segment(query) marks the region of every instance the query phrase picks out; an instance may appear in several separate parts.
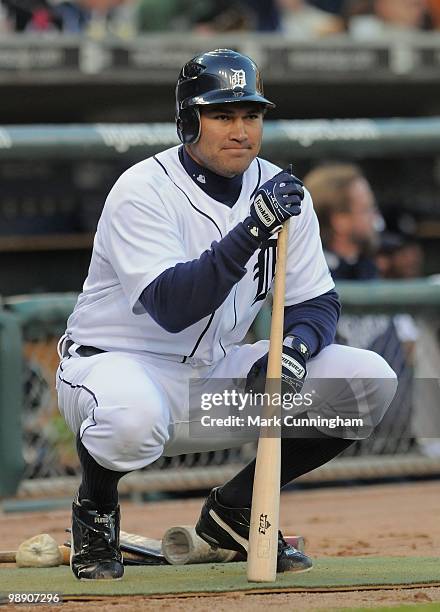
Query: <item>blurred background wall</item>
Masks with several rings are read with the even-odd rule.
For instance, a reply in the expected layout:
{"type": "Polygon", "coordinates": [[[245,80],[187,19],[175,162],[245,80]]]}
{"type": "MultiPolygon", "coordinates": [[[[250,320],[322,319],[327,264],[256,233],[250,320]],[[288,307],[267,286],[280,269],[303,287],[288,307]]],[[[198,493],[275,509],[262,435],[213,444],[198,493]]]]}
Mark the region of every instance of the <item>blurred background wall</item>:
{"type": "MultiPolygon", "coordinates": [[[[267,96],[277,102],[277,108],[268,115],[268,120],[387,118],[419,118],[440,115],[440,25],[438,0],[234,0],[0,0],[0,122],[1,126],[41,124],[137,123],[172,122],[174,117],[174,86],[181,63],[200,51],[227,45],[251,55],[262,68],[267,96]]],[[[33,292],[79,290],[88,266],[92,234],[106,195],[114,180],[127,166],[143,157],[141,148],[101,159],[93,154],[69,155],[61,150],[51,157],[30,145],[26,154],[15,152],[5,131],[0,131],[0,283],[2,295],[33,292]]],[[[388,231],[419,242],[423,253],[422,274],[438,271],[440,165],[438,151],[416,151],[407,145],[393,154],[367,156],[352,149],[308,159],[306,152],[299,156],[282,146],[271,158],[278,163],[294,162],[297,174],[304,175],[320,161],[358,159],[372,186],[388,231]]],[[[157,149],[163,148],[159,137],[157,149]]]]}

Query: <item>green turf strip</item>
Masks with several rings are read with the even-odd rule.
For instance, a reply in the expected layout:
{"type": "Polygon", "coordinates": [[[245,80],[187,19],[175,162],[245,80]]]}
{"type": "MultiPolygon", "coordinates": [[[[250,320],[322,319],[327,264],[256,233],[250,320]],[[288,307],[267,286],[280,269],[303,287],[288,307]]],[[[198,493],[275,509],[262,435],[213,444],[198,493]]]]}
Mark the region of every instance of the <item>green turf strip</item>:
{"type": "MultiPolygon", "coordinates": [[[[440,602],[432,602],[434,603],[420,604],[397,605],[382,607],[374,607],[374,612],[432,612],[440,610],[440,602]]],[[[344,608],[344,612],[372,612],[372,607],[367,608],[363,607],[361,608],[344,608]]]]}
{"type": "Polygon", "coordinates": [[[364,558],[350,557],[316,559],[313,570],[301,574],[289,573],[279,574],[276,583],[247,583],[245,563],[191,565],[187,566],[126,567],[124,579],[120,581],[95,581],[91,583],[76,580],[68,567],[20,569],[16,568],[0,569],[0,593],[21,592],[58,592],[67,595],[140,595],[246,591],[255,589],[322,588],[335,588],[357,586],[427,584],[440,582],[440,558],[434,557],[405,558],[373,557],[364,558]]]}

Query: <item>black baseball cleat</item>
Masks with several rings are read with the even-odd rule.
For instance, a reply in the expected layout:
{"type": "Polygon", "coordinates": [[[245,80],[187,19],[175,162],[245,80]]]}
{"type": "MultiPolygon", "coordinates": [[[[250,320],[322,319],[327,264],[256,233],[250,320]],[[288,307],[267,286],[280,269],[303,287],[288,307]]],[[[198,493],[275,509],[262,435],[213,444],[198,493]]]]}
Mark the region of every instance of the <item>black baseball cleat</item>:
{"type": "Polygon", "coordinates": [[[81,580],[95,580],[118,579],[122,578],[124,570],[119,544],[120,518],[119,505],[108,513],[98,512],[91,500],[82,500],[80,504],[76,499],[72,506],[71,552],[70,565],[75,577],[81,580]]]}
{"type": "MultiPolygon", "coordinates": [[[[214,548],[220,548],[237,551],[247,558],[250,517],[251,512],[250,508],[232,508],[224,506],[217,500],[218,488],[214,488],[209,495],[204,504],[198,521],[195,528],[198,535],[214,548]]],[[[278,541],[278,549],[277,572],[304,572],[310,570],[313,564],[310,558],[287,543],[279,530],[278,541]]]]}

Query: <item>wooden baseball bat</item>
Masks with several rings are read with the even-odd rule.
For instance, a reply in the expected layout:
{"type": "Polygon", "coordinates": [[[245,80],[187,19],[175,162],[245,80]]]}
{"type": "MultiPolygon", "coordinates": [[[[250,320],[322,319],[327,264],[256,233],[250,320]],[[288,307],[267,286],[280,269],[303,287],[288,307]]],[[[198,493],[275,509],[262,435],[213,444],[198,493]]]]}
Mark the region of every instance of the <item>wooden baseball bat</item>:
{"type": "MultiPolygon", "coordinates": [[[[161,541],[126,532],[122,532],[121,544],[124,548],[124,563],[132,565],[162,565],[167,562],[173,565],[184,565],[190,563],[205,563],[235,561],[244,561],[246,557],[235,551],[229,551],[222,549],[213,549],[196,535],[194,526],[179,526],[168,530],[161,541]],[[162,557],[160,555],[161,544],[167,548],[167,555],[162,557]],[[182,536],[176,540],[176,532],[182,536]],[[138,550],[134,552],[136,546],[130,546],[135,542],[138,550]],[[152,542],[154,546],[153,554],[151,554],[152,542]],[[205,550],[208,545],[209,551],[205,550]],[[132,551],[127,550],[131,547],[132,551]]],[[[304,537],[297,535],[286,535],[285,539],[287,543],[299,550],[304,551],[305,545],[304,537]]],[[[16,562],[17,550],[0,550],[0,564],[7,563],[11,564],[16,562]]],[[[58,547],[62,557],[61,565],[70,565],[70,546],[65,544],[58,547]]]]}
{"type": "MultiPolygon", "coordinates": [[[[249,582],[274,582],[276,578],[280,493],[281,443],[280,426],[262,424],[260,430],[253,487],[247,568],[247,578],[249,582]]],[[[275,275],[267,375],[265,393],[272,397],[274,393],[281,394],[281,380],[285,287],[285,278],[289,224],[287,220],[278,235],[276,270],[275,275]]],[[[280,410],[269,401],[263,408],[262,419],[273,419],[280,410]]]]}
{"type": "MultiPolygon", "coordinates": [[[[10,550],[8,551],[0,551],[0,563],[15,563],[16,559],[17,551],[15,550],[10,550]]],[[[61,564],[69,564],[70,558],[70,549],[64,545],[60,545],[58,548],[61,554],[62,558],[61,564]]],[[[36,558],[37,561],[37,555],[36,558]]]]}
{"type": "Polygon", "coordinates": [[[3,550],[5,551],[0,551],[0,563],[15,563],[16,557],[16,551],[9,551],[3,550]]]}

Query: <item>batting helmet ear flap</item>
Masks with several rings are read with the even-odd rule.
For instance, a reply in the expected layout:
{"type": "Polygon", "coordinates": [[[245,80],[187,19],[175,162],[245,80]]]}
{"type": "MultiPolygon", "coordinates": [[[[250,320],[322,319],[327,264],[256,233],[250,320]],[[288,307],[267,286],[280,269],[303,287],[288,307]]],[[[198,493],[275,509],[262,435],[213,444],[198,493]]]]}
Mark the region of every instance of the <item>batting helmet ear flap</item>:
{"type": "Polygon", "coordinates": [[[177,132],[180,140],[183,144],[192,144],[197,142],[200,136],[201,129],[200,112],[198,106],[194,106],[179,110],[176,119],[177,132]]]}

